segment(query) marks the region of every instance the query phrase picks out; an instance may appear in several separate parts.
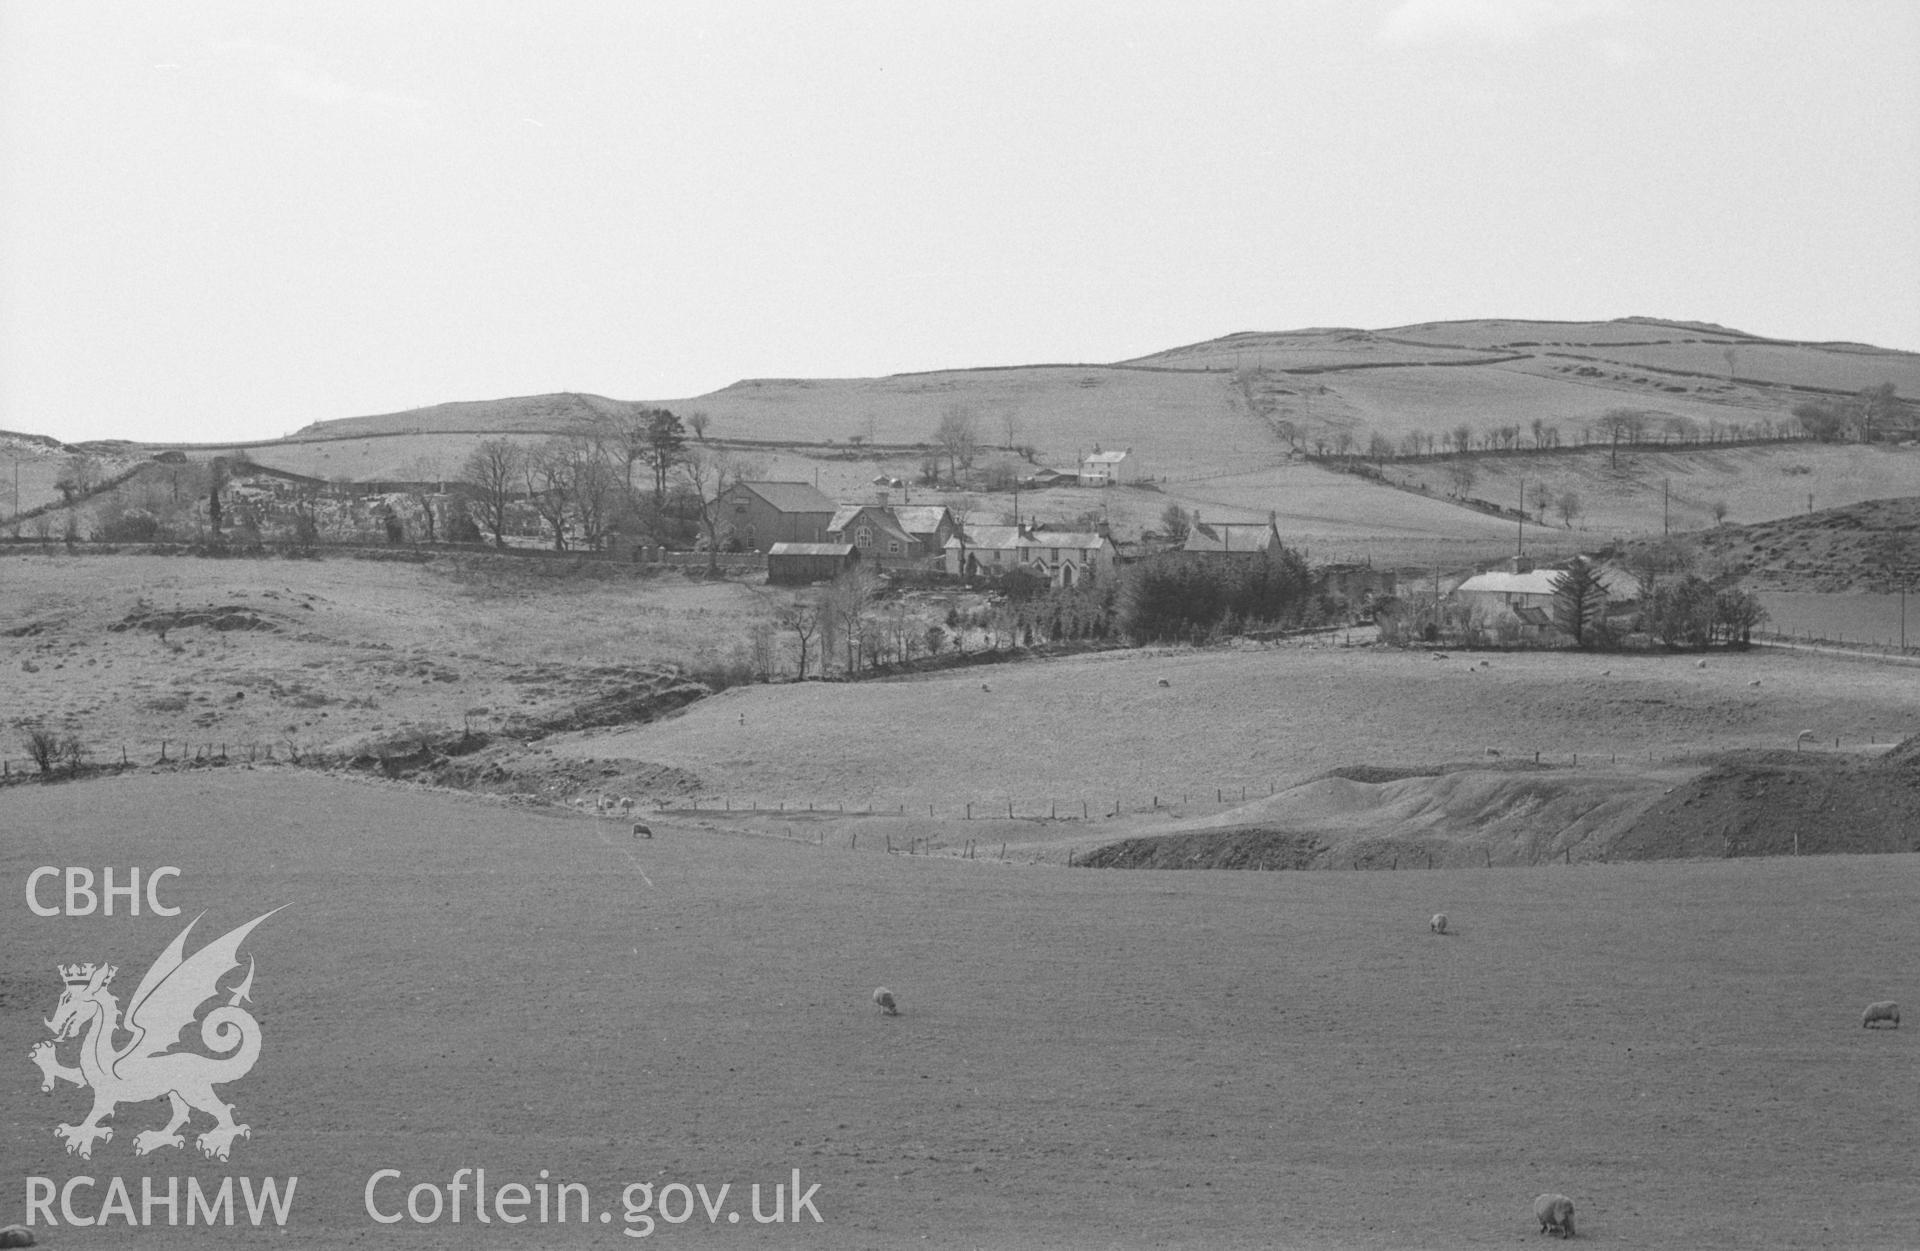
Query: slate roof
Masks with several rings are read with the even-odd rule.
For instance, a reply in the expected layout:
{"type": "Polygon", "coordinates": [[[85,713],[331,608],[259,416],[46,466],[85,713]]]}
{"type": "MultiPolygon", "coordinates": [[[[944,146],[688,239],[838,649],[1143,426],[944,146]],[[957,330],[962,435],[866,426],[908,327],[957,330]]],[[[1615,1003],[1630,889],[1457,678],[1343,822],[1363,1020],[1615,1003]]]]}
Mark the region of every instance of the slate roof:
{"type": "Polygon", "coordinates": [[[943,516],[949,511],[943,506],[917,506],[904,505],[892,507],[890,511],[904,530],[914,535],[933,534],[939,529],[943,516]]]}
{"type": "Polygon", "coordinates": [[[957,536],[947,541],[947,546],[992,550],[1016,550],[1022,547],[1096,549],[1109,541],[1099,533],[1044,530],[1031,531],[1024,527],[1008,525],[984,525],[965,528],[963,538],[957,536]]]}
{"type": "Polygon", "coordinates": [[[1191,552],[1253,552],[1264,551],[1278,543],[1278,537],[1272,522],[1225,523],[1219,522],[1209,522],[1196,525],[1190,530],[1182,549],[1191,552]]]}
{"type": "Polygon", "coordinates": [[[784,513],[834,513],[836,506],[834,501],[808,482],[743,481],[735,485],[757,495],[777,510],[784,513]]]}

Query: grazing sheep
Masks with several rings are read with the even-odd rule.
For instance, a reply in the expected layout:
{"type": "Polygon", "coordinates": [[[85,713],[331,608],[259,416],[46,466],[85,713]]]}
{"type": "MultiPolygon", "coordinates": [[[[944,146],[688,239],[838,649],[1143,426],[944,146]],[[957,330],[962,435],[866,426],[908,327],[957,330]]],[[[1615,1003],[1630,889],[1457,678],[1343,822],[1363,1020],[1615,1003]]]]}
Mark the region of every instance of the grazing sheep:
{"type": "Polygon", "coordinates": [[[1164,688],[1170,687],[1170,680],[1163,678],[1158,680],[1157,685],[1164,688]]]}
{"type": "Polygon", "coordinates": [[[1503,754],[1498,748],[1489,747],[1485,749],[1485,754],[1490,757],[1499,757],[1503,754]]]}
{"type": "Polygon", "coordinates": [[[1696,668],[1702,669],[1706,669],[1708,666],[1706,659],[1701,659],[1696,661],[1696,668]]]}
{"type": "Polygon", "coordinates": [[[1608,669],[1601,671],[1599,676],[1604,677],[1609,677],[1612,670],[1608,669]]]}
{"type": "Polygon", "coordinates": [[[898,1008],[895,994],[884,986],[876,989],[872,995],[872,1000],[882,1011],[885,1015],[894,1016],[898,1015],[898,1008]]]}
{"type": "Polygon", "coordinates": [[[1433,933],[1443,935],[1447,932],[1448,924],[1448,916],[1444,913],[1435,913],[1431,919],[1430,924],[1430,929],[1433,933]]]}
{"type": "Polygon", "coordinates": [[[1757,688],[1762,685],[1760,678],[1749,681],[1748,686],[1757,688]]]}
{"type": "Polygon", "coordinates": [[[983,692],[990,692],[990,685],[986,683],[982,683],[981,688],[983,692]]]}
{"type": "Polygon", "coordinates": [[[1880,1001],[1868,1005],[1863,1012],[1863,1028],[1873,1028],[1876,1022],[1889,1022],[1892,1028],[1898,1028],[1900,1020],[1899,1004],[1894,1001],[1880,1001]]]}
{"type": "Polygon", "coordinates": [[[1539,1195],[1534,1202],[1534,1215],[1541,1223],[1541,1232],[1553,1232],[1564,1239],[1575,1236],[1572,1202],[1565,1196],[1553,1192],[1539,1195]]]}
{"type": "Polygon", "coordinates": [[[651,830],[645,823],[635,821],[632,826],[632,836],[636,839],[643,838],[650,839],[654,836],[651,830]]]}

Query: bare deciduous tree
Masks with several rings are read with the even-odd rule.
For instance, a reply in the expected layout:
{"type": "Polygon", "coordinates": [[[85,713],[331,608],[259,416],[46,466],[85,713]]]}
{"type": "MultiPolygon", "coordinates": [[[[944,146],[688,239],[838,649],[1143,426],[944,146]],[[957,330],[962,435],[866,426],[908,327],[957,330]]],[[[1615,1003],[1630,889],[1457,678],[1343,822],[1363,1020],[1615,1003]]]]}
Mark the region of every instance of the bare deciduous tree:
{"type": "Polygon", "coordinates": [[[816,596],[808,595],[775,610],[774,620],[777,625],[793,635],[798,668],[797,680],[804,680],[808,673],[812,640],[819,634],[823,612],[822,605],[816,596]]]}
{"type": "Polygon", "coordinates": [[[827,626],[837,641],[844,647],[846,672],[850,675],[858,671],[861,663],[861,649],[865,643],[870,614],[874,606],[880,586],[878,574],[863,566],[856,566],[840,575],[826,590],[823,603],[827,626]]]}
{"type": "Polygon", "coordinates": [[[437,510],[439,490],[443,476],[438,458],[422,455],[412,459],[402,468],[402,474],[410,483],[407,493],[410,499],[422,514],[425,541],[430,544],[438,541],[437,510]]]}
{"type": "Polygon", "coordinates": [[[1570,490],[1560,494],[1556,502],[1558,509],[1567,528],[1572,528],[1575,521],[1583,512],[1583,502],[1578,494],[1570,490]]]}
{"type": "Polygon", "coordinates": [[[494,438],[481,442],[462,466],[459,477],[470,496],[469,506],[479,524],[493,535],[494,546],[504,548],[511,506],[517,495],[524,475],[525,453],[519,444],[505,438],[494,438]]]}
{"type": "Polygon", "coordinates": [[[740,481],[757,476],[760,471],[758,464],[741,458],[728,449],[704,446],[685,451],[678,464],[681,481],[696,504],[700,526],[707,536],[710,572],[717,572],[720,547],[721,497],[740,481]]]}
{"type": "Polygon", "coordinates": [[[524,479],[529,504],[551,530],[554,551],[566,551],[567,525],[573,509],[572,491],[573,487],[571,450],[565,438],[556,436],[532,450],[525,458],[524,479]]]}
{"type": "Polygon", "coordinates": [[[945,408],[934,436],[934,442],[948,458],[951,478],[958,482],[962,464],[970,467],[976,454],[978,445],[978,424],[974,412],[965,405],[954,404],[945,408]]]}

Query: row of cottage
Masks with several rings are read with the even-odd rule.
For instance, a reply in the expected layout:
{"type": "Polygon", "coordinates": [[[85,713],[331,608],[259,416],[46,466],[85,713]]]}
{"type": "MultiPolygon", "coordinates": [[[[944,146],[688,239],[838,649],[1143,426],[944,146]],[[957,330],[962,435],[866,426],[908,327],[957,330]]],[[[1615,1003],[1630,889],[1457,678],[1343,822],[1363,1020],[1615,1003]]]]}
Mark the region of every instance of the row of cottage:
{"type": "MultiPolygon", "coordinates": [[[[1105,530],[1062,530],[1037,522],[1021,524],[961,524],[946,507],[937,505],[838,504],[807,483],[751,481],[737,483],[720,498],[722,543],[767,554],[770,581],[795,584],[828,579],[857,561],[883,568],[942,568],[951,575],[996,574],[1019,568],[1043,578],[1053,587],[1105,579],[1112,572],[1116,547],[1105,530]]],[[[1189,550],[1243,553],[1269,552],[1280,543],[1274,523],[1215,523],[1194,529],[1187,542],[1189,550]]]]}

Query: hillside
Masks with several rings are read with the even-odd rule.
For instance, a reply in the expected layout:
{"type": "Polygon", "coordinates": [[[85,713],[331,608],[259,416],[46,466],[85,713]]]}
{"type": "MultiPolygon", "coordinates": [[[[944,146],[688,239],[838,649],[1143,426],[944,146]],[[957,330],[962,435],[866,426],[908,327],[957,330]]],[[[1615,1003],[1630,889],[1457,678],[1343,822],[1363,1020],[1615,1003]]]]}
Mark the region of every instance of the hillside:
{"type": "Polygon", "coordinates": [[[1715,528],[1695,536],[1709,557],[1744,572],[1749,583],[1761,589],[1819,591],[1866,590],[1889,593],[1920,584],[1920,495],[1876,500],[1756,524],[1715,528]]]}
{"type": "MultiPolygon", "coordinates": [[[[1427,568],[1483,562],[1511,550],[1515,506],[1526,500],[1529,553],[1544,560],[1642,535],[1704,529],[1721,520],[1752,523],[1920,491],[1920,456],[1909,445],[1782,441],[1796,404],[1891,384],[1907,413],[1920,393],[1920,355],[1857,344],[1783,342],[1703,323],[1630,318],[1607,322],[1459,321],[1373,330],[1332,328],[1236,334],[1123,362],[954,369],[867,379],[747,379],[703,396],[650,401],[703,419],[704,438],[750,457],[758,477],[812,482],[838,500],[868,499],[877,475],[917,484],[937,424],[956,408],[974,417],[981,452],[966,488],[911,488],[919,502],[946,502],[978,521],[1021,515],[1067,521],[1099,515],[1126,538],[1157,528],[1169,503],[1220,521],[1276,518],[1289,541],[1327,559],[1427,568]],[[979,487],[984,475],[1072,465],[1094,446],[1131,449],[1139,484],[1115,491],[990,492],[979,487]],[[1639,441],[1613,448],[1594,423],[1625,409],[1642,425],[1639,441]],[[1379,482],[1333,471],[1365,454],[1379,482]],[[1465,436],[1472,452],[1449,451],[1465,436]]],[[[636,402],[579,392],[472,401],[313,423],[289,438],[243,445],[258,463],[332,482],[450,479],[482,439],[504,436],[527,442],[631,412],[636,402]]],[[[19,512],[57,502],[53,481],[70,449],[24,446],[19,512]]],[[[142,449],[101,443],[87,449],[116,468],[142,449]]],[[[21,533],[64,534],[66,518],[39,515],[21,533]]],[[[195,460],[232,448],[189,448],[195,460]]]]}
{"type": "MultiPolygon", "coordinates": [[[[1580,426],[1616,406],[1723,427],[1785,419],[1794,403],[1818,395],[1847,395],[1888,382],[1908,401],[1920,396],[1920,354],[1857,345],[1785,342],[1692,323],[1631,318],[1607,322],[1564,323],[1500,320],[1435,323],[1382,330],[1329,329],[1237,334],[1118,363],[952,369],[865,379],[750,379],[702,396],[646,401],[708,414],[714,437],[801,443],[915,444],[927,441],[942,412],[956,403],[975,411],[987,444],[1032,444],[1054,462],[1094,445],[1135,448],[1158,477],[1178,478],[1287,454],[1288,443],[1272,429],[1275,422],[1292,423],[1304,448],[1317,434],[1400,435],[1467,424],[1477,430],[1538,419],[1558,425],[1569,443],[1580,426]]],[[[292,438],[416,432],[521,431],[561,428],[567,418],[606,411],[603,397],[567,395],[440,405],[397,413],[316,422],[292,438]]]]}

